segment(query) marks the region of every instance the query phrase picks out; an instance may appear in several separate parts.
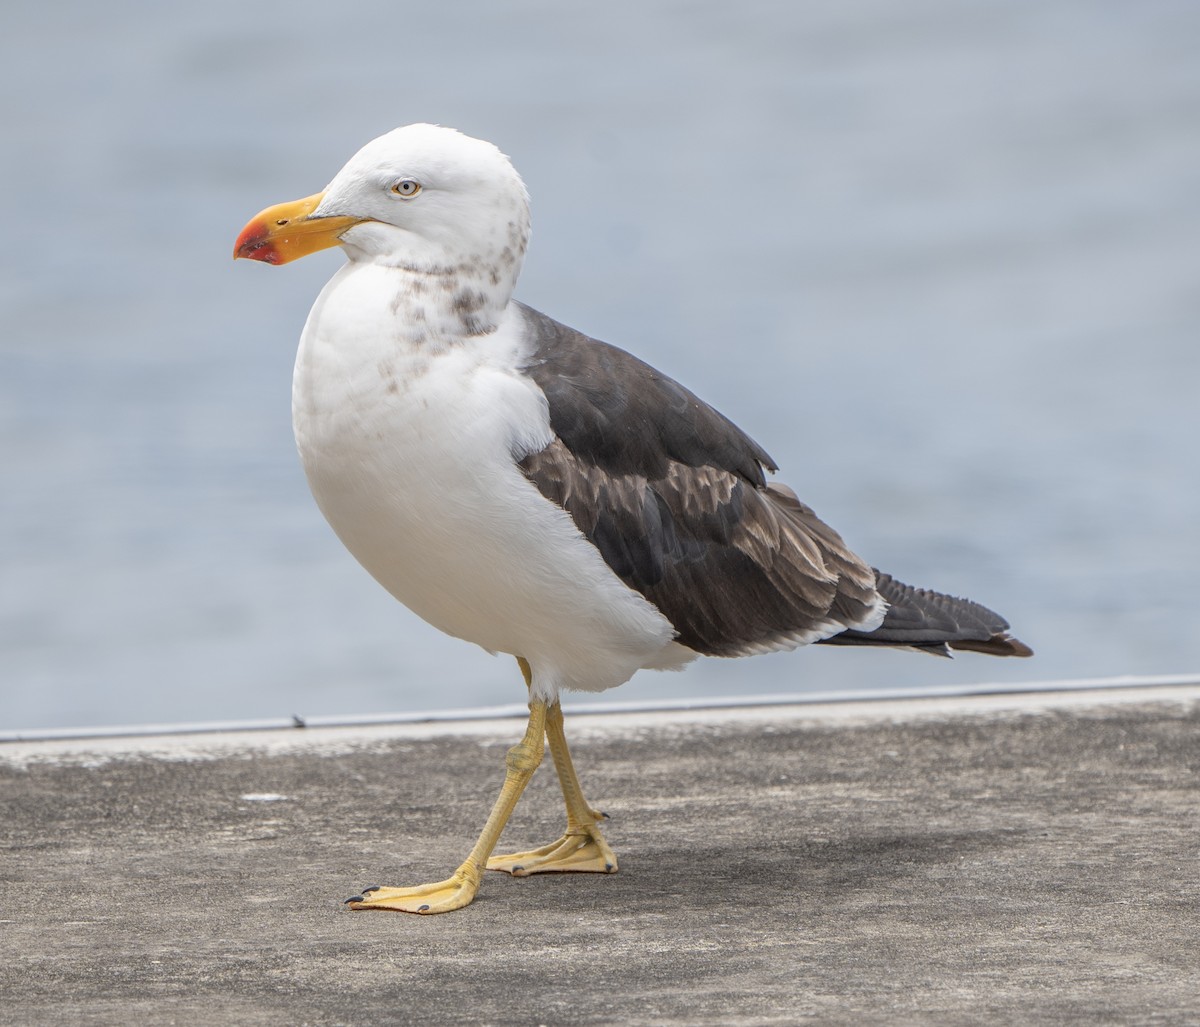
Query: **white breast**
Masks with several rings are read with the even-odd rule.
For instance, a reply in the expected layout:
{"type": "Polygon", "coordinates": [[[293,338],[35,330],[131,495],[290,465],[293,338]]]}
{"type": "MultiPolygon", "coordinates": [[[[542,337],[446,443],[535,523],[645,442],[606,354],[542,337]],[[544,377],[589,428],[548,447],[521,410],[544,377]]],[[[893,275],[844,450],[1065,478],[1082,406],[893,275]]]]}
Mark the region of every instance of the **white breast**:
{"type": "Polygon", "coordinates": [[[518,372],[524,354],[522,314],[510,305],[497,331],[440,348],[434,339],[413,345],[396,314],[396,270],[352,262],[322,292],[304,329],[295,370],[292,412],[297,443],[312,491],[322,512],[350,552],[395,597],[437,628],[491,650],[526,657],[534,671],[534,693],[551,700],[560,687],[598,690],[623,683],[640,667],[681,665],[692,653],[672,643],[673,627],[652,605],[617,579],[563,511],[543,498],[517,467],[512,454],[542,449],[552,439],[545,398],[534,382],[518,372]]]}

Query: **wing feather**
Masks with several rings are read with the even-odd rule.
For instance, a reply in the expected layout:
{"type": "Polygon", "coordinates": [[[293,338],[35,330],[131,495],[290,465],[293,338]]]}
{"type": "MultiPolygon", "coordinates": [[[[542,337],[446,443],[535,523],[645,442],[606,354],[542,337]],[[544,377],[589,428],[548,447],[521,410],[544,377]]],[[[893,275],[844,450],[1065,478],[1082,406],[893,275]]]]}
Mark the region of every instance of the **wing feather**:
{"type": "Polygon", "coordinates": [[[874,571],[845,547],[845,543],[785,486],[766,483],[764,471],[776,467],[768,454],[742,431],[683,387],[623,351],[591,339],[525,307],[526,319],[538,345],[526,369],[546,394],[554,440],[538,453],[515,454],[525,474],[546,498],[564,508],[619,578],[653,603],[675,625],[678,642],[703,654],[733,656],[786,648],[827,637],[849,628],[869,630],[881,621],[886,605],[876,590],[874,571]]]}

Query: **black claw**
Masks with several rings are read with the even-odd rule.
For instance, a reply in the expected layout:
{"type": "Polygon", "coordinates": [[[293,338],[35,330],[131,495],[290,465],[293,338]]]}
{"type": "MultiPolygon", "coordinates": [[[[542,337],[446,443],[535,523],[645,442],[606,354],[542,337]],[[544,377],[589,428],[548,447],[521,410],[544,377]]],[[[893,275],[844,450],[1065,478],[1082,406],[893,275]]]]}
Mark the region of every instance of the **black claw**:
{"type": "Polygon", "coordinates": [[[366,901],[364,895],[356,895],[344,900],[344,904],[348,904],[356,902],[362,902],[366,901]]]}
{"type": "Polygon", "coordinates": [[[512,873],[516,873],[524,870],[523,865],[516,865],[511,868],[512,873]]]}
{"type": "Polygon", "coordinates": [[[362,889],[364,895],[380,890],[382,886],[372,885],[366,887],[362,889]]]}
{"type": "Polygon", "coordinates": [[[605,862],[606,872],[612,872],[614,868],[612,863],[605,862]]]}
{"type": "Polygon", "coordinates": [[[423,912],[430,909],[430,907],[427,903],[418,908],[418,912],[423,912]]]}
{"type": "Polygon", "coordinates": [[[606,820],[610,820],[611,818],[607,812],[603,811],[598,811],[601,817],[606,820]]]}

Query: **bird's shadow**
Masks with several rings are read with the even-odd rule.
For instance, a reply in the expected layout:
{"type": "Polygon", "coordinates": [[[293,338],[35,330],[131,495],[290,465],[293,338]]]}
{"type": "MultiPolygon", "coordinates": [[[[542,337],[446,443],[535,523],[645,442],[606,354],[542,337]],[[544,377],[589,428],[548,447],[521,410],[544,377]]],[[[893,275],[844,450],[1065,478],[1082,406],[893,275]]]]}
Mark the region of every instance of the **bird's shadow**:
{"type": "MultiPolygon", "coordinates": [[[[939,887],[936,880],[956,872],[953,867],[1012,844],[1014,831],[1007,829],[854,835],[818,842],[774,837],[686,846],[627,849],[621,856],[621,872],[605,884],[605,902],[634,905],[644,913],[681,914],[719,906],[746,909],[858,909],[873,903],[884,904],[925,888],[939,887]]],[[[598,898],[581,875],[562,875],[574,879],[560,890],[564,901],[593,905],[598,898]]]]}

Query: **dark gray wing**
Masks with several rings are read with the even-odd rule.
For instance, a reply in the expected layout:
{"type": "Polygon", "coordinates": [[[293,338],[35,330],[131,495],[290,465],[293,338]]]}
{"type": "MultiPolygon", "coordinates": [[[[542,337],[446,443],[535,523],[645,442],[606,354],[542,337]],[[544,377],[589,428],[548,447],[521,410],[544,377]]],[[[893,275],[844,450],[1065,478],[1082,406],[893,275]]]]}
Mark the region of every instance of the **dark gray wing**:
{"type": "Polygon", "coordinates": [[[1034,655],[1029,647],[1008,633],[1009,624],[1000,615],[976,602],[905,584],[883,572],[876,571],[876,587],[890,605],[882,624],[870,632],[850,630],[820,641],[829,644],[863,646],[897,646],[949,657],[950,649],[976,651],[991,655],[1025,657],[1034,655]]]}
{"type": "Polygon", "coordinates": [[[522,309],[535,346],[526,371],[546,394],[555,441],[538,453],[516,455],[524,472],[544,496],[564,508],[618,576],[654,604],[676,627],[678,642],[703,654],[732,656],[784,648],[826,637],[846,628],[874,626],[882,614],[873,571],[846,548],[840,537],[783,486],[765,484],[764,469],[776,469],[769,455],[745,433],[682,386],[626,352],[587,337],[527,307],[522,309]]]}

